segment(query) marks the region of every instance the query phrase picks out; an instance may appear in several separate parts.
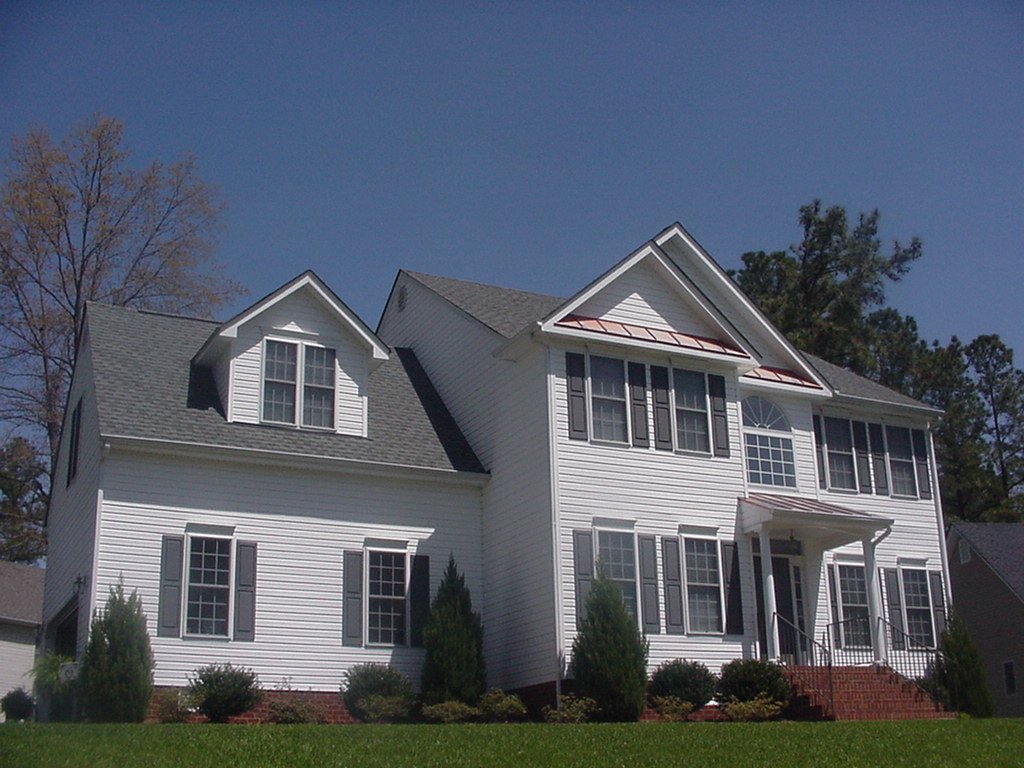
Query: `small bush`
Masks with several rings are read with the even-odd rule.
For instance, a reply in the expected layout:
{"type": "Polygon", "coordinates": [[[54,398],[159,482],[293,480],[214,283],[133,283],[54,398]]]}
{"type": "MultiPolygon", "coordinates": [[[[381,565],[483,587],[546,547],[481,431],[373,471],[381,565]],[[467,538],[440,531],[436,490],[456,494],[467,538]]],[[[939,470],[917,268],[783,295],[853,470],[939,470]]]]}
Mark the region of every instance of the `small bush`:
{"type": "Polygon", "coordinates": [[[563,696],[560,701],[560,705],[557,709],[545,706],[542,711],[543,720],[550,723],[560,723],[579,724],[589,722],[599,710],[598,703],[593,699],[587,697],[563,696]]]}
{"type": "Polygon", "coordinates": [[[506,723],[522,721],[527,718],[528,712],[526,707],[519,696],[498,690],[493,690],[480,697],[479,706],[483,717],[487,722],[498,723],[506,723]]]}
{"type": "Polygon", "coordinates": [[[637,721],[642,711],[646,700],[648,642],[640,632],[636,619],[629,613],[624,604],[620,587],[599,568],[585,603],[585,612],[572,646],[572,668],[578,694],[595,700],[599,706],[598,718],[607,721],[637,721]]]}
{"type": "Polygon", "coordinates": [[[703,663],[676,659],[662,664],[653,673],[648,689],[651,698],[674,698],[690,704],[692,711],[701,708],[713,698],[716,690],[717,679],[703,663]]]}
{"type": "Polygon", "coordinates": [[[196,678],[189,678],[189,695],[199,712],[207,717],[212,723],[224,723],[232,716],[239,715],[250,710],[259,704],[263,696],[256,673],[246,669],[234,667],[228,663],[223,665],[210,665],[196,670],[196,678]]]}
{"type": "Polygon", "coordinates": [[[393,723],[408,720],[411,714],[412,708],[411,700],[402,696],[391,696],[371,695],[360,700],[358,713],[357,717],[364,722],[373,723],[393,723]]]}
{"type": "Polygon", "coordinates": [[[354,717],[365,722],[388,722],[407,718],[411,711],[414,698],[414,691],[411,681],[399,670],[386,664],[378,663],[368,663],[354,666],[346,672],[342,686],[342,694],[348,712],[354,717]]]}
{"type": "Polygon", "coordinates": [[[300,700],[294,699],[275,699],[269,704],[267,721],[277,724],[322,724],[326,722],[326,718],[319,708],[300,700]]]}
{"type": "Polygon", "coordinates": [[[165,690],[155,693],[155,715],[158,722],[167,724],[174,723],[185,723],[191,713],[188,696],[185,692],[176,690],[165,690]]]}
{"type": "Polygon", "coordinates": [[[104,608],[96,613],[91,623],[89,637],[80,666],[78,681],[82,704],[87,720],[94,722],[142,722],[147,715],[152,694],[154,661],[141,600],[135,590],[126,598],[121,583],[111,588],[104,608]]]}
{"type": "Polygon", "coordinates": [[[75,718],[74,700],[75,696],[75,681],[62,679],[60,672],[64,664],[74,663],[74,658],[61,655],[51,651],[37,657],[30,674],[34,680],[34,689],[36,697],[49,697],[49,717],[52,722],[69,722],[75,718]]]}
{"type": "Polygon", "coordinates": [[[479,720],[482,714],[480,709],[471,706],[459,701],[448,701],[442,703],[424,706],[421,713],[424,719],[430,722],[441,723],[469,722],[479,720]]]}
{"type": "Polygon", "coordinates": [[[751,700],[745,701],[739,701],[733,698],[722,706],[722,711],[731,721],[763,721],[777,719],[781,714],[786,705],[783,701],[771,699],[769,695],[761,694],[751,700]]]}
{"type": "Polygon", "coordinates": [[[940,636],[939,647],[940,652],[934,673],[929,681],[933,698],[949,709],[979,718],[991,717],[993,713],[993,703],[981,658],[964,623],[957,614],[953,612],[947,627],[940,636]]]}
{"type": "Polygon", "coordinates": [[[718,699],[724,703],[734,699],[739,702],[749,702],[761,697],[766,697],[771,701],[788,702],[791,696],[791,687],[780,666],[772,662],[753,659],[738,659],[723,665],[718,687],[718,699]]]}
{"type": "Polygon", "coordinates": [[[664,720],[672,722],[681,722],[686,720],[694,708],[692,703],[675,696],[654,696],[652,699],[653,707],[664,720]]]}
{"type": "Polygon", "coordinates": [[[23,688],[19,687],[8,692],[0,700],[0,709],[8,721],[22,721],[29,720],[32,716],[35,704],[33,697],[23,688]]]}

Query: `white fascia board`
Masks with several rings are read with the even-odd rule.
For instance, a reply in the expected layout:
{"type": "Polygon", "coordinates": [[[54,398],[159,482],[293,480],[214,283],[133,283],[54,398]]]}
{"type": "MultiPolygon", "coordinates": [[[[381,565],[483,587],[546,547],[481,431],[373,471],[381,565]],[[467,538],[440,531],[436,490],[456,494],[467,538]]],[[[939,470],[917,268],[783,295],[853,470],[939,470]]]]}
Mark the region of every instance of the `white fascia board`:
{"type": "Polygon", "coordinates": [[[300,290],[308,287],[314,291],[317,296],[351,331],[370,352],[370,372],[389,358],[389,349],[372,331],[311,272],[307,271],[286,285],[262,299],[221,326],[207,341],[194,358],[199,363],[204,363],[209,356],[210,351],[222,347],[224,339],[237,338],[240,327],[249,322],[271,307],[300,290]]]}
{"type": "Polygon", "coordinates": [[[681,241],[693,255],[695,255],[718,280],[725,290],[733,296],[758,322],[766,334],[783,349],[804,374],[830,392],[830,387],[804,359],[797,349],[782,335],[764,315],[745,295],[725,273],[709,254],[697,243],[679,223],[673,225],[656,237],[655,241],[660,247],[673,238],[681,241]]]}
{"type": "Polygon", "coordinates": [[[836,391],[833,400],[838,405],[848,405],[860,410],[868,410],[874,413],[883,414],[897,412],[926,417],[930,421],[937,420],[945,411],[926,405],[914,405],[851,395],[836,391]]]}
{"type": "Polygon", "coordinates": [[[115,435],[103,436],[105,457],[112,451],[152,454],[185,458],[199,458],[258,466],[268,466],[323,470],[346,474],[355,474],[432,481],[467,486],[482,487],[489,481],[490,474],[352,459],[309,454],[290,453],[189,442],[115,435]]]}

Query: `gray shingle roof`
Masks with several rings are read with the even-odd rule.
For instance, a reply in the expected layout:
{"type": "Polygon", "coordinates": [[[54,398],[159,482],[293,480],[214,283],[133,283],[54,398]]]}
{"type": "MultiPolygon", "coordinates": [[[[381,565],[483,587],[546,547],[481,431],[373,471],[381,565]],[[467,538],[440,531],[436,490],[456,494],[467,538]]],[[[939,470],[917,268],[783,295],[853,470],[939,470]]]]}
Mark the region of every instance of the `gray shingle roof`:
{"type": "Polygon", "coordinates": [[[511,338],[530,324],[543,318],[567,300],[562,298],[420,273],[404,271],[411,277],[506,338],[511,338]]]}
{"type": "Polygon", "coordinates": [[[968,541],[972,548],[1015,593],[1024,602],[1024,523],[954,523],[950,529],[968,541]]]}
{"type": "Polygon", "coordinates": [[[10,622],[29,625],[39,625],[41,621],[45,572],[44,569],[22,564],[0,561],[0,622],[10,622]]]}
{"type": "Polygon", "coordinates": [[[89,305],[87,314],[101,435],[150,439],[447,470],[478,472],[485,471],[410,350],[401,350],[368,376],[368,437],[362,437],[225,421],[209,369],[191,367],[190,361],[219,323],[96,304],[89,305]]]}
{"type": "MultiPolygon", "coordinates": [[[[541,320],[568,300],[563,298],[406,271],[407,274],[448,301],[505,337],[510,338],[530,324],[541,320]]],[[[929,408],[925,404],[808,353],[802,353],[831,387],[842,394],[891,404],[916,408],[929,408]]]]}

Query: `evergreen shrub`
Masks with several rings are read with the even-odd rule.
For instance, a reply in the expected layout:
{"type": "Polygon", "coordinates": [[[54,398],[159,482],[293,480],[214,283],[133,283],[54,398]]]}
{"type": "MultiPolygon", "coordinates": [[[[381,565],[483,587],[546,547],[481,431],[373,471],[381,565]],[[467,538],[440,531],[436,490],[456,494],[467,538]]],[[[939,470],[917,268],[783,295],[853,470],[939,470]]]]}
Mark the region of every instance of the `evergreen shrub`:
{"type": "Polygon", "coordinates": [[[410,714],[414,700],[414,690],[411,681],[399,670],[386,664],[370,662],[354,666],[345,673],[342,685],[342,694],[348,712],[354,717],[365,722],[387,722],[406,719],[410,714]]]}
{"type": "Polygon", "coordinates": [[[652,675],[648,690],[651,697],[671,697],[689,703],[693,710],[703,707],[714,697],[718,678],[701,662],[675,659],[661,664],[652,675]]]}
{"type": "Polygon", "coordinates": [[[681,722],[686,720],[694,708],[692,703],[679,698],[675,696],[653,696],[652,701],[653,707],[663,720],[674,722],[681,722]]]}
{"type": "Polygon", "coordinates": [[[279,724],[325,724],[326,719],[320,709],[303,701],[295,699],[275,699],[269,704],[267,720],[272,723],[279,724]]]}
{"type": "Polygon", "coordinates": [[[22,721],[29,720],[32,716],[35,705],[33,697],[23,688],[19,687],[8,692],[0,700],[0,709],[3,713],[7,721],[22,721]]]}
{"type": "Polygon", "coordinates": [[[256,674],[250,670],[226,664],[220,665],[214,664],[197,669],[195,678],[189,678],[189,695],[199,713],[204,714],[211,723],[225,723],[229,717],[242,714],[254,708],[262,701],[263,694],[256,674]]]}
{"type": "Polygon", "coordinates": [[[80,700],[86,719],[92,722],[142,722],[146,717],[153,690],[153,675],[154,661],[142,605],[136,591],[126,598],[121,583],[111,588],[104,608],[96,613],[91,623],[89,638],[80,664],[78,680],[80,700]]]}
{"type": "Polygon", "coordinates": [[[423,718],[429,722],[444,723],[471,722],[480,719],[482,715],[481,710],[459,701],[448,701],[436,704],[424,705],[421,711],[423,718]]]}
{"type": "Polygon", "coordinates": [[[753,701],[759,697],[766,696],[773,701],[788,703],[791,696],[791,687],[780,666],[772,662],[755,659],[737,659],[723,665],[718,685],[718,697],[721,702],[727,702],[734,699],[740,702],[753,701]]]}
{"type": "Polygon", "coordinates": [[[606,721],[637,721],[643,709],[646,695],[648,642],[642,635],[635,619],[626,609],[619,586],[604,574],[600,567],[586,601],[584,618],[579,624],[572,650],[572,666],[577,694],[595,700],[599,706],[598,719],[606,721]]]}
{"type": "Polygon", "coordinates": [[[981,658],[963,622],[957,614],[953,613],[946,629],[941,635],[939,645],[940,652],[932,678],[938,698],[948,709],[980,718],[992,717],[994,711],[992,699],[981,658]]]}
{"type": "Polygon", "coordinates": [[[450,558],[424,628],[423,642],[426,652],[421,679],[421,699],[427,704],[456,701],[474,705],[486,689],[482,626],[479,614],[472,609],[471,597],[463,575],[459,573],[454,557],[450,558]]]}
{"type": "Polygon", "coordinates": [[[732,698],[722,706],[723,713],[731,720],[741,722],[751,722],[778,719],[786,705],[783,701],[774,699],[770,695],[762,693],[750,700],[742,701],[732,698]]]}
{"type": "Polygon", "coordinates": [[[581,724],[592,720],[599,710],[598,702],[593,699],[587,697],[566,695],[561,697],[558,708],[546,706],[542,709],[542,715],[545,722],[556,723],[581,724]]]}
{"type": "Polygon", "coordinates": [[[478,705],[483,717],[487,722],[498,723],[507,723],[525,720],[528,714],[527,708],[519,696],[499,690],[493,690],[481,696],[478,705]]]}

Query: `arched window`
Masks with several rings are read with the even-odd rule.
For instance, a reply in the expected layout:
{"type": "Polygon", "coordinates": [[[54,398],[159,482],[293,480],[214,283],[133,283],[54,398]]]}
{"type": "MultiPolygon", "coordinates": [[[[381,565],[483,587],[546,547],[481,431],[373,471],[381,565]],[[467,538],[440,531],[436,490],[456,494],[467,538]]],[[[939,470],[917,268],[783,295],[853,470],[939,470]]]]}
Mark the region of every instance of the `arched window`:
{"type": "Polygon", "coordinates": [[[742,401],[742,416],[748,481],[753,484],[789,487],[795,487],[795,465],[790,423],[785,413],[776,403],[759,396],[749,396],[742,401]]]}

